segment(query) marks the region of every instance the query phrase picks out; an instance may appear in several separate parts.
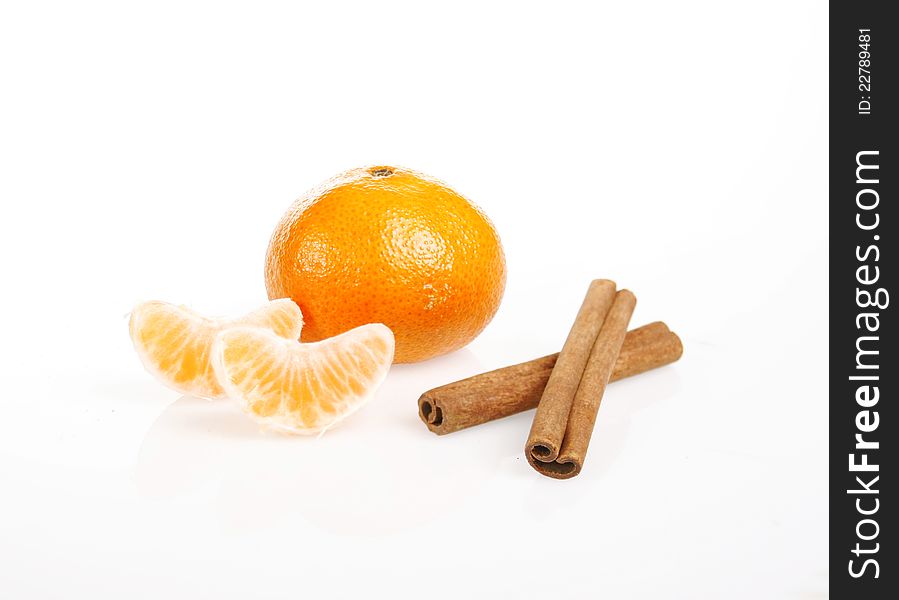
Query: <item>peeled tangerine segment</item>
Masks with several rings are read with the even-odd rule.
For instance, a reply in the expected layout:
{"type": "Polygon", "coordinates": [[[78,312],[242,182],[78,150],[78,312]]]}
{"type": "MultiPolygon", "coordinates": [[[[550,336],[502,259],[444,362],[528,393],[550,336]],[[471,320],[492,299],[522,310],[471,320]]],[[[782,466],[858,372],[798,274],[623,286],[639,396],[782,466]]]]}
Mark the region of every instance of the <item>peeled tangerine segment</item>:
{"type": "Polygon", "coordinates": [[[362,407],[373,395],[385,378],[394,356],[394,336],[389,328],[381,324],[368,324],[319,342],[305,344],[281,338],[267,331],[256,328],[241,327],[223,331],[218,335],[213,355],[213,363],[220,381],[230,397],[234,398],[252,418],[269,428],[296,434],[313,434],[322,432],[362,407]]]}
{"type": "Polygon", "coordinates": [[[184,394],[206,398],[220,398],[225,396],[225,392],[217,380],[210,359],[215,338],[222,331],[235,326],[252,326],[269,329],[275,335],[296,340],[300,334],[303,323],[302,312],[290,298],[272,301],[243,317],[230,319],[205,317],[185,307],[158,301],[141,302],[132,312],[129,327],[136,351],[147,370],[168,386],[184,394]]]}

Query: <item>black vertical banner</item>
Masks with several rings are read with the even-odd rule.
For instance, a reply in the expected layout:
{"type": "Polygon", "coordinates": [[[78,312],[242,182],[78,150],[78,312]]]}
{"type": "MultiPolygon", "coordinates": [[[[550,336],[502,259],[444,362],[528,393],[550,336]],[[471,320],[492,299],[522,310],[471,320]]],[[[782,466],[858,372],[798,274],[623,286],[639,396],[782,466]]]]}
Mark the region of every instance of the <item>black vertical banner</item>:
{"type": "Polygon", "coordinates": [[[892,2],[858,2],[842,0],[830,4],[829,49],[830,145],[829,149],[830,209],[830,357],[830,585],[832,598],[895,598],[899,576],[896,524],[897,505],[899,420],[899,363],[895,349],[899,330],[894,302],[899,302],[899,291],[895,286],[899,264],[896,253],[899,158],[894,112],[899,110],[896,80],[899,75],[899,22],[886,15],[897,7],[892,2]]]}

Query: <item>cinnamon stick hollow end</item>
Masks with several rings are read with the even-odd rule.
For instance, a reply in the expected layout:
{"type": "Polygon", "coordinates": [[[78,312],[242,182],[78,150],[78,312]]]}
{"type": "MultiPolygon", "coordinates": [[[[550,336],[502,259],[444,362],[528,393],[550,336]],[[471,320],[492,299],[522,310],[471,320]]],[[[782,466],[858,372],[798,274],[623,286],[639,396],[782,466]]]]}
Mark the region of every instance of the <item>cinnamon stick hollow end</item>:
{"type": "Polygon", "coordinates": [[[432,430],[439,429],[443,422],[443,412],[436,400],[429,399],[425,393],[419,399],[419,415],[423,422],[432,430]]]}
{"type": "Polygon", "coordinates": [[[536,443],[528,443],[525,454],[530,466],[543,475],[558,479],[569,479],[579,474],[583,462],[576,457],[560,457],[561,447],[553,448],[546,444],[536,443]]]}

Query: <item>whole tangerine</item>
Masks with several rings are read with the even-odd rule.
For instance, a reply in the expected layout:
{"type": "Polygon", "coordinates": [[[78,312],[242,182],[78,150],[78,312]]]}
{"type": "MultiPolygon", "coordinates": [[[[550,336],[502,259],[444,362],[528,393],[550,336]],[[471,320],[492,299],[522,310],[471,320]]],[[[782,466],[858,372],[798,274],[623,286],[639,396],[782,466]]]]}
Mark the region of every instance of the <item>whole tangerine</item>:
{"type": "Polygon", "coordinates": [[[300,306],[304,319],[301,341],[319,341],[368,323],[383,323],[393,331],[396,343],[395,362],[417,362],[456,350],[471,342],[489,323],[501,303],[506,277],[505,257],[498,234],[486,215],[467,199],[432,177],[401,167],[379,166],[348,170],[305,194],[285,213],[271,237],[266,258],[265,280],[269,299],[290,297],[300,306]]]}

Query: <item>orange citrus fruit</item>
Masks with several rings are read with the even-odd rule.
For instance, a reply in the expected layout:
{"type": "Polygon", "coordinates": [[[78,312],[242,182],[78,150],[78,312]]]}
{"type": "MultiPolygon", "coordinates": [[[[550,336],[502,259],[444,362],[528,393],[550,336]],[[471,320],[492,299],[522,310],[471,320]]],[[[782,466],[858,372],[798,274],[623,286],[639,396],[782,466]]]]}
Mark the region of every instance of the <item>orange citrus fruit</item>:
{"type": "Polygon", "coordinates": [[[393,331],[396,341],[395,362],[417,362],[461,348],[475,338],[492,319],[501,302],[506,280],[505,258],[497,231],[482,211],[461,195],[431,177],[404,168],[380,166],[354,169],[339,175],[304,195],[289,209],[275,229],[268,248],[265,275],[269,298],[292,298],[301,308],[305,318],[302,341],[315,342],[367,323],[383,323],[393,331]]]}
{"type": "Polygon", "coordinates": [[[302,314],[296,304],[288,298],[272,302],[238,319],[211,318],[205,317],[187,308],[158,301],[144,302],[135,307],[131,314],[129,326],[131,337],[138,355],[147,370],[169,387],[183,394],[207,398],[219,398],[225,395],[217,380],[210,361],[212,345],[218,332],[239,325],[267,328],[278,335],[295,340],[299,337],[303,322],[302,314]]]}
{"type": "Polygon", "coordinates": [[[393,360],[394,339],[390,329],[381,324],[367,324],[321,342],[302,344],[295,340],[286,339],[262,328],[240,327],[227,329],[218,334],[213,351],[213,364],[219,380],[230,397],[237,399],[245,412],[265,426],[288,433],[310,434],[322,432],[362,407],[372,396],[385,377],[393,360]]]}

